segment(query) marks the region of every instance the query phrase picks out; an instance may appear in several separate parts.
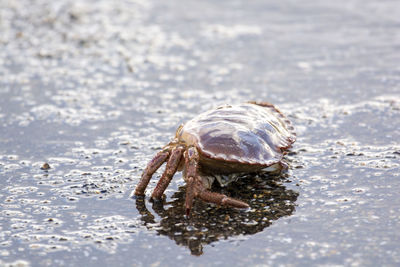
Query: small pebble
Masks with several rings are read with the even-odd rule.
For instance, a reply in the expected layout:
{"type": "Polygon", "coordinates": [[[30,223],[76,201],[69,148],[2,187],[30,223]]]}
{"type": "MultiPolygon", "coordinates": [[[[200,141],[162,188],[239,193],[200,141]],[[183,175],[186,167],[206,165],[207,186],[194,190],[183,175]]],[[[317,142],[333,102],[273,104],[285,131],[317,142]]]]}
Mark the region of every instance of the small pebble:
{"type": "Polygon", "coordinates": [[[47,170],[51,168],[49,164],[48,163],[44,163],[41,168],[41,170],[47,170]]]}

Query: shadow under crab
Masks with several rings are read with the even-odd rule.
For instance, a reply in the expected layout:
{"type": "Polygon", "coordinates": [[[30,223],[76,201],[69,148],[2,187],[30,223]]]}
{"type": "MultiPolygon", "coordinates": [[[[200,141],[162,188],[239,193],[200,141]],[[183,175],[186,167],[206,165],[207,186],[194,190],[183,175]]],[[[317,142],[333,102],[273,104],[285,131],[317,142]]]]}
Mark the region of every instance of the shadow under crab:
{"type": "Polygon", "coordinates": [[[136,198],[136,207],[141,215],[141,219],[149,230],[156,230],[158,234],[167,236],[171,239],[175,241],[177,245],[188,247],[192,255],[199,255],[203,254],[203,246],[216,242],[220,240],[224,240],[238,236],[252,235],[262,231],[269,226],[276,220],[282,217],[291,215],[295,210],[295,203],[298,197],[297,191],[285,188],[283,176],[266,177],[262,175],[248,175],[231,184],[226,187],[213,186],[213,190],[239,198],[250,203],[251,209],[245,211],[212,205],[202,202],[196,202],[193,207],[191,217],[182,220],[182,214],[185,210],[184,202],[185,194],[185,187],[180,187],[179,190],[172,195],[172,200],[167,202],[154,201],[151,207],[155,213],[150,212],[146,206],[146,202],[144,198],[136,198]],[[156,213],[161,219],[157,220],[156,213]]]}

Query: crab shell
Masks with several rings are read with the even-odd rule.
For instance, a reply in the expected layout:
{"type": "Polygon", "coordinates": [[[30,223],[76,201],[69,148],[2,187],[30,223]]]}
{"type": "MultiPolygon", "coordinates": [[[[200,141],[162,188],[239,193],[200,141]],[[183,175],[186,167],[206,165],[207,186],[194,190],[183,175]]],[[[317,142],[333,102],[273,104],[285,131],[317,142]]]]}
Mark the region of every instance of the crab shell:
{"type": "Polygon", "coordinates": [[[284,151],[290,147],[296,140],[296,135],[293,127],[290,121],[275,107],[272,104],[264,103],[249,102],[237,105],[224,105],[210,111],[202,113],[191,120],[177,130],[176,136],[179,143],[183,143],[188,147],[192,146],[196,147],[199,153],[201,170],[204,173],[217,174],[226,174],[252,172],[256,172],[267,168],[281,162],[284,151]]]}

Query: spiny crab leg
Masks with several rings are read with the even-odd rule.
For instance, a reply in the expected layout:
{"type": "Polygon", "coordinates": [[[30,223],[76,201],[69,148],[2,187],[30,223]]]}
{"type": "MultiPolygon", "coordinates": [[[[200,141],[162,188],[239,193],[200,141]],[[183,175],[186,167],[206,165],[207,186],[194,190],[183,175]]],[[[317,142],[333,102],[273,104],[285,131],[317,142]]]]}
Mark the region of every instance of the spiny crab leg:
{"type": "Polygon", "coordinates": [[[177,170],[182,157],[183,153],[185,149],[184,147],[178,146],[179,147],[174,147],[171,152],[164,172],[152,194],[152,198],[155,199],[160,199],[168,186],[173,176],[177,170]]]}
{"type": "Polygon", "coordinates": [[[141,177],[140,181],[136,187],[134,195],[138,196],[143,196],[146,188],[152,176],[168,158],[170,154],[170,149],[166,149],[166,150],[159,151],[154,157],[148,164],[141,177]]]}
{"type": "Polygon", "coordinates": [[[185,153],[185,159],[186,179],[187,183],[185,204],[186,212],[187,216],[189,216],[193,203],[194,198],[199,198],[206,202],[224,206],[228,206],[236,208],[249,208],[248,204],[239,200],[234,199],[227,196],[219,193],[211,192],[205,187],[199,174],[198,173],[198,169],[199,155],[196,148],[190,147],[185,153]]]}
{"type": "Polygon", "coordinates": [[[185,160],[185,178],[187,184],[186,189],[185,205],[186,211],[186,215],[189,216],[193,203],[194,198],[197,196],[199,190],[205,190],[204,186],[200,180],[200,184],[197,182],[196,184],[196,178],[199,177],[198,173],[198,169],[199,155],[197,149],[193,147],[189,147],[185,152],[184,156],[185,160]]]}

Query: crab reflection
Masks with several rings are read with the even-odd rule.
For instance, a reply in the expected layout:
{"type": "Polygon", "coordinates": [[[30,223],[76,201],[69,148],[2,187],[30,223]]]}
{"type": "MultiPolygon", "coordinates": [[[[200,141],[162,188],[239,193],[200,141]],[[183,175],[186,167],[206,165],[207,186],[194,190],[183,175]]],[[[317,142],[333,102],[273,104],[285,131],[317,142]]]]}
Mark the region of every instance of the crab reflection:
{"type": "Polygon", "coordinates": [[[227,239],[234,236],[243,235],[251,235],[261,231],[270,225],[276,220],[282,217],[291,215],[294,211],[298,193],[285,187],[281,177],[271,177],[253,176],[249,175],[227,186],[229,187],[212,189],[242,200],[250,204],[251,209],[246,211],[214,206],[200,201],[196,202],[193,208],[192,213],[190,218],[186,218],[181,214],[185,213],[184,201],[185,195],[185,187],[180,187],[178,191],[172,196],[172,200],[168,202],[154,202],[152,206],[153,210],[161,219],[156,219],[156,216],[146,208],[146,201],[142,198],[136,198],[136,206],[141,215],[141,219],[149,230],[156,230],[159,234],[167,236],[173,240],[179,245],[187,246],[193,255],[201,255],[203,252],[203,245],[207,245],[222,239],[227,239]]]}

